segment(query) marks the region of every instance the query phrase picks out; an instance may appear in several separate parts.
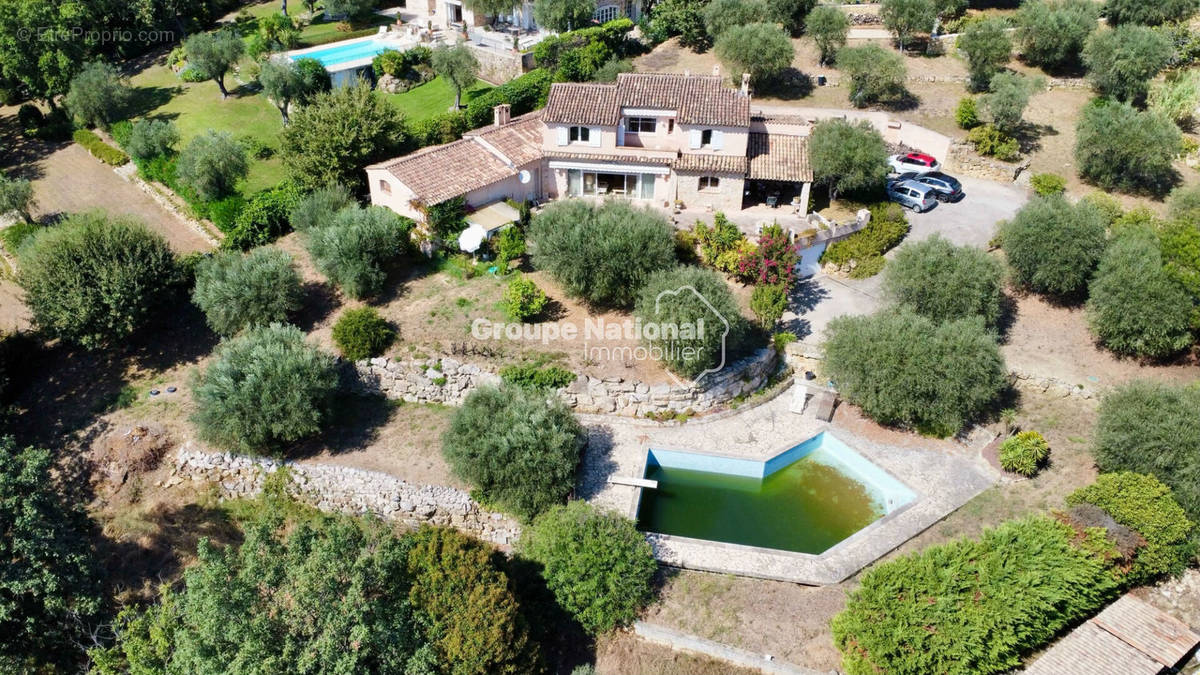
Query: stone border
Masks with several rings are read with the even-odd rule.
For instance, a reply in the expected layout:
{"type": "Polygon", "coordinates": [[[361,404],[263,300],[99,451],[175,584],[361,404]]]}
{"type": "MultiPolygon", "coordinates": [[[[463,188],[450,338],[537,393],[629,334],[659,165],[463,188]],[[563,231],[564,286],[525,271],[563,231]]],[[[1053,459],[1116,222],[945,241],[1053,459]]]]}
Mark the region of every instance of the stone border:
{"type": "Polygon", "coordinates": [[[720,660],[742,667],[755,669],[770,675],[836,675],[837,671],[818,671],[775,660],[772,655],[756,653],[687,634],[659,625],[639,621],[634,624],[634,633],[646,641],[667,646],[674,650],[694,653],[720,660]]]}

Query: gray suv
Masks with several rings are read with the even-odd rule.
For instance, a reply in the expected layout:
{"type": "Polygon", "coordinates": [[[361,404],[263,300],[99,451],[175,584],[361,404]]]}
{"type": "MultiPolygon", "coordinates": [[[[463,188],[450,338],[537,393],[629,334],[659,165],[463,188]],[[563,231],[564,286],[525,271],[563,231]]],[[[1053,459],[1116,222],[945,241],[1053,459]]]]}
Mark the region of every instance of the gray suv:
{"type": "Polygon", "coordinates": [[[957,179],[947,174],[937,171],[932,171],[925,173],[908,172],[891,179],[898,182],[910,180],[932,187],[938,200],[944,202],[957,202],[964,197],[962,185],[957,179]]]}
{"type": "Polygon", "coordinates": [[[890,200],[919,213],[929,210],[937,203],[936,191],[930,186],[911,180],[889,182],[887,186],[887,192],[890,200]]]}

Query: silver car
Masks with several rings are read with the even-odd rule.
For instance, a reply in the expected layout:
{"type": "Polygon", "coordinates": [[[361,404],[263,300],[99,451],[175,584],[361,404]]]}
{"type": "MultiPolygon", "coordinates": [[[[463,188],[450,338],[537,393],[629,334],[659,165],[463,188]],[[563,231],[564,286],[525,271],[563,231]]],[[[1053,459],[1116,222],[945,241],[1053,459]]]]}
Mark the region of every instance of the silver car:
{"type": "Polygon", "coordinates": [[[887,186],[887,192],[890,200],[919,213],[926,211],[933,207],[938,202],[936,190],[930,186],[912,180],[892,181],[887,186]]]}

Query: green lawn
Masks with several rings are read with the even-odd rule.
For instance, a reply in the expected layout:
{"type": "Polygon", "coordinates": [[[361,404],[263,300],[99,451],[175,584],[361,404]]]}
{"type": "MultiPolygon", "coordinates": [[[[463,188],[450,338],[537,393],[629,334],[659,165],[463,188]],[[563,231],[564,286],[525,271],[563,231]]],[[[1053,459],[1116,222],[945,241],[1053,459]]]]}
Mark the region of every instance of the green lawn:
{"type": "MultiPolygon", "coordinates": [[[[323,21],[323,15],[319,10],[315,21],[301,30],[300,39],[300,47],[307,47],[337,41],[340,36],[347,39],[365,31],[367,34],[374,33],[378,26],[391,24],[395,19],[374,13],[365,24],[354,26],[355,31],[349,34],[338,31],[337,27],[342,23],[337,21],[323,21]]],[[[257,19],[278,13],[280,9],[280,2],[273,0],[246,7],[246,11],[257,19]]],[[[300,2],[289,3],[289,14],[296,20],[300,20],[307,14],[300,2]]]]}
{"type": "MultiPolygon", "coordinates": [[[[181,133],[181,148],[194,137],[209,129],[231,132],[235,137],[250,136],[278,151],[282,120],[277,108],[257,92],[238,88],[238,84],[232,73],[226,77],[226,85],[232,95],[223,101],[214,82],[184,83],[166,66],[154,65],[134,76],[132,81],[137,99],[137,116],[157,117],[173,120],[181,133]]],[[[248,195],[277,185],[285,176],[285,170],[277,156],[266,160],[252,160],[249,174],[242,189],[248,195]]]]}
{"type": "MultiPolygon", "coordinates": [[[[386,100],[403,112],[408,120],[417,121],[426,119],[449,110],[453,104],[455,96],[453,88],[440,76],[433,80],[401,94],[384,95],[386,100]]],[[[462,105],[466,105],[472,98],[490,91],[492,86],[482,81],[478,81],[463,93],[462,105]]]]}

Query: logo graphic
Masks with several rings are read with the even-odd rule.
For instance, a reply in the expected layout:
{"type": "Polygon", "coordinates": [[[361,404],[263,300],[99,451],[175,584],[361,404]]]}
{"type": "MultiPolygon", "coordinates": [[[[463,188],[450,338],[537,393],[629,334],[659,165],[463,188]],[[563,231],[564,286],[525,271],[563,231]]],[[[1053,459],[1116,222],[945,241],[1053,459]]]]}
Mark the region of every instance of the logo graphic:
{"type": "MultiPolygon", "coordinates": [[[[661,314],[664,301],[668,303],[673,301],[678,302],[678,298],[682,293],[686,299],[688,293],[694,295],[707,309],[715,319],[721,331],[718,360],[713,366],[702,371],[692,379],[697,383],[710,374],[719,371],[725,366],[726,346],[726,341],[730,328],[729,322],[708,300],[705,296],[689,285],[685,285],[673,290],[662,291],[655,299],[655,315],[661,314]]],[[[668,376],[678,385],[682,385],[683,381],[668,370],[668,376]]],[[[701,320],[696,322],[700,325],[698,338],[703,338],[703,331],[707,330],[701,320]]]]}

